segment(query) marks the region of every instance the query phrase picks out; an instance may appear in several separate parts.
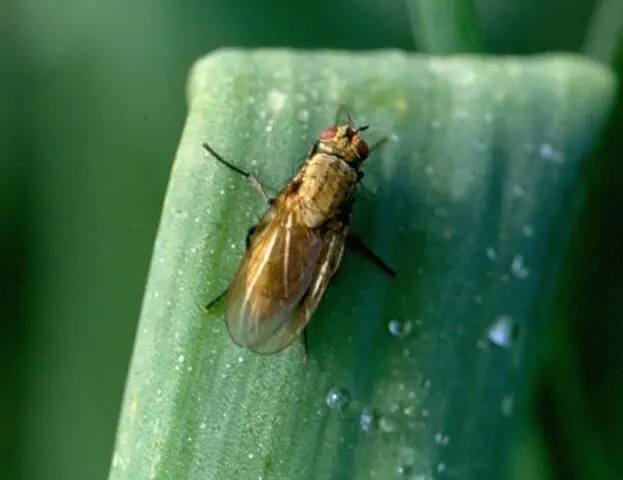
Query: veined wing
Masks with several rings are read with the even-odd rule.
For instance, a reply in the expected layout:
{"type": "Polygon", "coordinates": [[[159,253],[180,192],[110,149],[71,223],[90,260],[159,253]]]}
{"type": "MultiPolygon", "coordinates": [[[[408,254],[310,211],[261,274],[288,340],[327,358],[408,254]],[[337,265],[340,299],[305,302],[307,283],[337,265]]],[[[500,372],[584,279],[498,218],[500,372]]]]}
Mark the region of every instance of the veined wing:
{"type": "Polygon", "coordinates": [[[256,351],[260,353],[273,353],[282,349],[290,344],[298,333],[302,331],[309,322],[327,288],[329,283],[339,266],[344,249],[347,232],[347,228],[335,220],[324,233],[323,246],[314,275],[309,287],[289,322],[284,322],[278,330],[256,351]]]}
{"type": "Polygon", "coordinates": [[[275,209],[268,212],[255,229],[246,255],[228,291],[226,319],[229,334],[235,343],[260,353],[272,353],[284,347],[275,343],[272,337],[292,322],[296,309],[309,289],[317,269],[323,245],[321,234],[318,230],[309,229],[298,222],[296,211],[275,209]]]}

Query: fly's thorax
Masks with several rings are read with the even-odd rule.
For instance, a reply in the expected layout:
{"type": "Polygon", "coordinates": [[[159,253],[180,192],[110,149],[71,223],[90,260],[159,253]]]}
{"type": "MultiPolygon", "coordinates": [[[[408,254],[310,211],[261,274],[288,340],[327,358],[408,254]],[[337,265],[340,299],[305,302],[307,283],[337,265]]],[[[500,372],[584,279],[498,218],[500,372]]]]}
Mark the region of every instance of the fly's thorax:
{"type": "Polygon", "coordinates": [[[356,168],[369,156],[369,147],[360,134],[360,131],[365,130],[367,126],[354,129],[350,123],[347,125],[331,127],[327,128],[321,132],[316,148],[318,152],[338,156],[348,163],[356,168]]]}
{"type": "Polygon", "coordinates": [[[350,201],[352,195],[358,179],[357,170],[342,159],[335,156],[323,153],[317,153],[308,160],[300,173],[300,185],[297,192],[297,200],[301,220],[308,228],[316,228],[337,215],[341,210],[345,203],[350,201]]]}

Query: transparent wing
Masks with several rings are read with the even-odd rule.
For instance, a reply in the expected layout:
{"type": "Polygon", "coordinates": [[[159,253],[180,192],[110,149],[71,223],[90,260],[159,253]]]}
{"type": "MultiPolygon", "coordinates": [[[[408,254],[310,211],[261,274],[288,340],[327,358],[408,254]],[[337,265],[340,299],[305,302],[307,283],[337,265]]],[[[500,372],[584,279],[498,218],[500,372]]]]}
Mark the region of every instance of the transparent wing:
{"type": "Polygon", "coordinates": [[[323,245],[321,233],[298,224],[295,211],[282,211],[277,209],[268,212],[255,229],[246,255],[228,291],[226,319],[229,334],[235,343],[260,353],[272,353],[286,346],[275,343],[273,336],[292,322],[297,307],[310,287],[316,272],[323,245]]]}
{"type": "Polygon", "coordinates": [[[325,232],[322,251],[312,280],[308,289],[297,308],[291,321],[282,324],[280,328],[272,334],[262,346],[255,351],[259,353],[273,353],[280,350],[289,345],[297,334],[303,330],[310,320],[326,290],[331,279],[337,270],[343,254],[347,230],[340,224],[336,222],[338,228],[334,228],[325,232]]]}

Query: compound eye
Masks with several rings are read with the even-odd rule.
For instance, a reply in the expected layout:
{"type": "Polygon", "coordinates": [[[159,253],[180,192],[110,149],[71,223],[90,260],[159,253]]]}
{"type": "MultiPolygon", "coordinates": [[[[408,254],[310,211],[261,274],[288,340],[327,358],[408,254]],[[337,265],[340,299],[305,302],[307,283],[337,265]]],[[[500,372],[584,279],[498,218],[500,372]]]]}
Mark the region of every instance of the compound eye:
{"type": "Polygon", "coordinates": [[[357,154],[360,160],[364,160],[368,157],[369,153],[369,148],[365,141],[361,140],[357,145],[357,154]]]}
{"type": "Polygon", "coordinates": [[[337,127],[328,127],[321,132],[320,137],[321,140],[328,140],[332,139],[336,136],[337,132],[337,127]]]}

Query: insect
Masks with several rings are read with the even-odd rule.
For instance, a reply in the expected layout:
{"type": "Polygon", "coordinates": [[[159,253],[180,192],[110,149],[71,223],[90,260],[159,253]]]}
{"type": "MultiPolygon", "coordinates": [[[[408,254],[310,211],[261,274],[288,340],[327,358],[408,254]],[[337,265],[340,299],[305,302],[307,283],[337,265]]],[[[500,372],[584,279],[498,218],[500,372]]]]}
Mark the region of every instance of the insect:
{"type": "Polygon", "coordinates": [[[372,151],[379,147],[386,138],[369,147],[360,134],[370,126],[355,128],[349,115],[346,125],[338,126],[337,117],[334,125],[323,130],[311,148],[303,164],[276,197],[270,198],[260,181],[253,175],[228,162],[207,144],[202,145],[214,158],[235,172],[247,178],[269,207],[259,222],[248,231],[246,242],[246,254],[233,280],[227,289],[205,307],[206,311],[226,296],[226,323],[229,334],[234,343],[260,354],[276,353],[291,344],[297,333],[302,332],[304,351],[303,362],[308,358],[308,340],[305,328],[338,268],[346,246],[357,248],[389,275],[395,276],[394,272],[356,236],[349,234],[349,222],[356,186],[364,175],[360,167],[372,151]]]}

